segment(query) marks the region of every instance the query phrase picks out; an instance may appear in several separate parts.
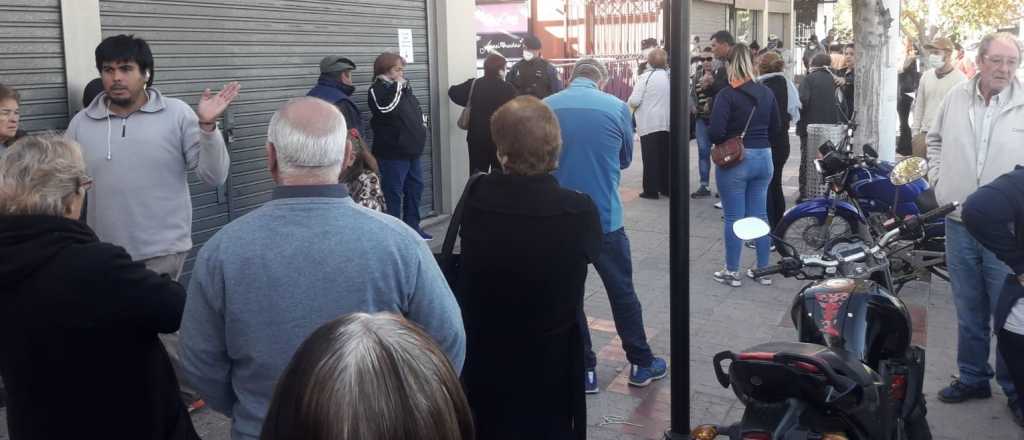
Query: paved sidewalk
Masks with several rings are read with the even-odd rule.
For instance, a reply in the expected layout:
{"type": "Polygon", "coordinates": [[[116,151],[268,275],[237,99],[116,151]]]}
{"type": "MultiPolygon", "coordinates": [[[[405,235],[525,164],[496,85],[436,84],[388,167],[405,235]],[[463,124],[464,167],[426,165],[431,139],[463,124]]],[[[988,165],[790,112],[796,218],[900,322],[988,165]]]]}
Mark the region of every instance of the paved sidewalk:
{"type": "MultiPolygon", "coordinates": [[[[772,340],[795,340],[795,333],[788,319],[788,308],[801,283],[777,277],[772,288],[747,283],[741,288],[732,289],[714,282],[710,273],[723,266],[721,211],[712,208],[715,198],[691,202],[691,252],[690,259],[691,289],[691,418],[694,424],[738,421],[744,409],[729,389],[719,387],[710,366],[713,354],[726,349],[737,350],[772,340]]],[[[1023,431],[1012,423],[1001,392],[987,400],[955,405],[943,404],[934,399],[938,390],[949,382],[955,370],[956,319],[948,285],[940,281],[931,286],[919,282],[905,288],[902,296],[912,307],[916,342],[927,345],[927,375],[925,387],[929,408],[929,417],[936,440],[966,439],[991,440],[1024,439],[1023,431]]],[[[592,269],[587,283],[586,308],[599,361],[597,372],[601,393],[588,398],[588,437],[592,439],[659,439],[669,423],[671,377],[639,390],[626,385],[628,366],[612,323],[609,303],[596,273],[592,269]]],[[[632,167],[625,172],[622,185],[626,226],[632,249],[636,286],[643,308],[649,342],[657,355],[669,358],[668,199],[650,200],[638,199],[641,177],[639,147],[632,167]]],[[[229,439],[229,421],[207,408],[192,416],[203,439],[229,439]]],[[[790,204],[796,191],[797,150],[786,166],[786,190],[790,204]]],[[[446,224],[439,224],[428,229],[435,236],[434,245],[439,248],[446,224]]],[[[5,414],[0,414],[0,440],[7,440],[5,414]]],[[[745,249],[744,262],[751,264],[753,252],[745,249]]],[[[111,418],[117,418],[117,409],[111,409],[111,418]]],[[[696,156],[691,154],[691,163],[696,164],[696,156]]]]}

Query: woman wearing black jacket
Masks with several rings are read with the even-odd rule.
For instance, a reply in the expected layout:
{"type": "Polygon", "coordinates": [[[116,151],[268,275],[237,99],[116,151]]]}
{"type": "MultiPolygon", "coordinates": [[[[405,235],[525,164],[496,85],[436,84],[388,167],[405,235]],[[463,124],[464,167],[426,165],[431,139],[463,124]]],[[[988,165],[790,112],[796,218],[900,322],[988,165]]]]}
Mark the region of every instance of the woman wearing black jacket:
{"type": "Polygon", "coordinates": [[[504,172],[481,176],[468,190],[461,232],[463,262],[457,287],[467,340],[466,362],[462,378],[474,416],[478,439],[585,439],[587,422],[584,392],[584,360],[583,335],[577,317],[582,305],[588,264],[599,256],[603,235],[596,207],[587,195],[560,187],[551,173],[557,165],[561,143],[559,124],[550,108],[532,96],[520,96],[496,111],[491,124],[504,172]]]}
{"type": "Polygon", "coordinates": [[[393,53],[383,53],[377,57],[374,63],[374,74],[376,78],[368,93],[368,102],[372,115],[370,122],[373,133],[373,154],[378,158],[383,188],[388,214],[401,219],[427,240],[433,238],[421,229],[419,207],[424,185],[422,175],[421,156],[424,150],[427,132],[424,116],[418,100],[404,76],[406,62],[400,55],[393,53]]]}
{"type": "Polygon", "coordinates": [[[501,169],[496,156],[496,147],[492,138],[490,127],[490,120],[495,111],[519,94],[514,86],[503,79],[507,62],[505,58],[497,54],[490,54],[484,62],[484,77],[477,79],[470,79],[461,84],[449,88],[448,93],[451,100],[458,105],[465,107],[469,104],[470,117],[467,138],[469,153],[470,175],[477,173],[501,169]]]}
{"type": "Polygon", "coordinates": [[[785,212],[785,200],[781,181],[785,164],[790,154],[791,147],[789,137],[789,131],[792,118],[787,108],[790,97],[790,86],[789,81],[782,73],[785,64],[780,55],[770,51],[759,57],[759,70],[761,74],[758,81],[768,88],[774,96],[781,122],[781,128],[770,136],[773,167],[773,174],[768,188],[767,211],[769,223],[773,228],[779,224],[785,212]]]}
{"type": "Polygon", "coordinates": [[[813,154],[807,152],[808,148],[817,151],[818,145],[807,145],[808,139],[807,126],[813,124],[821,124],[832,125],[841,123],[839,102],[836,93],[835,77],[830,67],[831,59],[828,54],[822,53],[813,57],[808,75],[801,82],[799,88],[801,107],[801,118],[797,125],[797,133],[800,139],[801,155],[801,165],[799,175],[799,203],[807,198],[808,160],[813,154]]]}
{"type": "Polygon", "coordinates": [[[0,321],[0,372],[7,386],[8,400],[7,417],[8,431],[12,440],[90,438],[119,439],[199,439],[181,398],[169,358],[157,334],[178,331],[186,295],[183,286],[146,269],[144,265],[133,261],[123,248],[100,242],[91,229],[77,220],[86,191],[91,185],[78,144],[61,137],[29,137],[14,144],[0,159],[0,229],[0,321]],[[117,408],[116,421],[111,418],[110,409],[117,408]]]}

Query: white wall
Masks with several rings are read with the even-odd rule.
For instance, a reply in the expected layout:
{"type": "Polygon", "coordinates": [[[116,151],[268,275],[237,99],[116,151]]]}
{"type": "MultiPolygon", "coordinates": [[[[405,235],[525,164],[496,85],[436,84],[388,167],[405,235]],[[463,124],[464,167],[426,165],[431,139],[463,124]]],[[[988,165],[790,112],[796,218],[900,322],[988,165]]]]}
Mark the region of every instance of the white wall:
{"type": "Polygon", "coordinates": [[[99,0],[61,0],[61,10],[65,66],[65,75],[67,83],[67,95],[69,111],[69,117],[82,108],[81,100],[85,86],[94,78],[99,76],[96,68],[94,55],[95,49],[102,40],[99,7],[99,0]]]}
{"type": "Polygon", "coordinates": [[[475,6],[474,0],[437,0],[435,4],[436,9],[437,49],[437,73],[439,89],[433,93],[438,93],[441,97],[436,118],[440,131],[440,173],[434,176],[440,180],[442,191],[439,212],[451,214],[468,178],[468,150],[465,131],[458,128],[456,124],[462,108],[452,103],[447,97],[447,89],[451,85],[460,83],[476,74],[476,32],[474,20],[475,6]]]}

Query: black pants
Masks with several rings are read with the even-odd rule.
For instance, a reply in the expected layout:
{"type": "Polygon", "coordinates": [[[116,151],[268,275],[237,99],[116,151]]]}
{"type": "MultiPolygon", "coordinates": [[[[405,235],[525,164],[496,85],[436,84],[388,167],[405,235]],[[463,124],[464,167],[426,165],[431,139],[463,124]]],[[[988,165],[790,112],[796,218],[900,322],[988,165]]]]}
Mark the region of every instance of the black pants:
{"type": "Polygon", "coordinates": [[[773,138],[771,147],[772,151],[772,159],[774,170],[773,175],[768,187],[767,210],[768,219],[770,224],[773,229],[778,225],[782,218],[786,208],[784,195],[782,187],[782,178],[784,167],[789,155],[791,149],[788,132],[788,127],[784,127],[785,131],[774,139],[773,138]]]}
{"type": "Polygon", "coordinates": [[[641,136],[641,150],[643,166],[643,177],[642,181],[643,193],[653,195],[660,193],[667,196],[670,194],[670,165],[671,161],[670,136],[666,130],[641,136]]]}
{"type": "Polygon", "coordinates": [[[798,179],[799,193],[798,202],[808,199],[807,192],[807,183],[808,177],[807,175],[808,159],[807,149],[808,137],[807,133],[799,136],[800,142],[800,166],[798,179]]]}
{"type": "Polygon", "coordinates": [[[481,142],[469,142],[469,153],[470,175],[480,172],[488,172],[490,168],[498,172],[502,169],[496,155],[496,148],[493,143],[481,142]]]}
{"type": "Polygon", "coordinates": [[[1020,335],[1009,331],[1004,328],[999,330],[997,334],[998,342],[997,348],[1003,359],[1014,384],[1015,390],[1024,390],[1024,335],[1020,335]]]}
{"type": "Polygon", "coordinates": [[[898,99],[897,107],[900,123],[900,129],[897,144],[897,152],[902,155],[909,156],[912,152],[912,137],[911,128],[909,124],[909,118],[912,108],[914,99],[906,95],[901,93],[898,99]]]}

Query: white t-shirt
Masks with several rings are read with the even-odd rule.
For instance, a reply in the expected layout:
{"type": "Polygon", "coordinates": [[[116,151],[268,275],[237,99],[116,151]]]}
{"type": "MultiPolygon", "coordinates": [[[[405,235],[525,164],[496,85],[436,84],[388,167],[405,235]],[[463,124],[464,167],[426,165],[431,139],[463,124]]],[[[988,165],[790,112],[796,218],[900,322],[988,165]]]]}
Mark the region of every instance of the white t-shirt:
{"type": "Polygon", "coordinates": [[[1013,333],[1020,335],[1024,335],[1024,302],[1019,301],[1013,306],[1004,326],[1005,329],[1013,333]]]}

